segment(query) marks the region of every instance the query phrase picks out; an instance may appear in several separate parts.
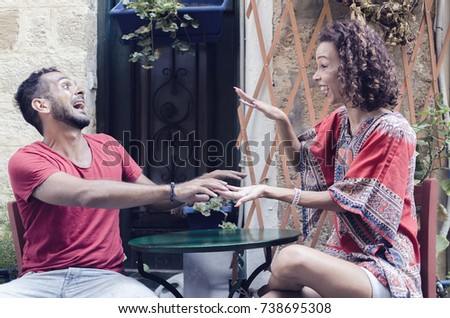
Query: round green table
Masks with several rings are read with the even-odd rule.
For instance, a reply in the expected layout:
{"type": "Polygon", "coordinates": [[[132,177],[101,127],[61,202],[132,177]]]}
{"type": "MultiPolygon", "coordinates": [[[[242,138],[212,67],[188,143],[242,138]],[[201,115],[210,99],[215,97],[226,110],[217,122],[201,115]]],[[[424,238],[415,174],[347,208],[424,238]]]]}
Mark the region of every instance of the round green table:
{"type": "Polygon", "coordinates": [[[175,297],[182,297],[178,290],[165,280],[158,276],[148,272],[144,271],[144,267],[142,253],[196,253],[230,251],[235,251],[238,258],[237,262],[239,273],[237,281],[230,288],[229,297],[233,297],[234,293],[239,290],[241,295],[245,295],[251,283],[261,271],[265,270],[270,266],[272,259],[272,254],[271,247],[296,242],[300,234],[298,231],[281,229],[243,229],[239,228],[234,230],[226,229],[216,229],[174,232],[140,237],[133,239],[128,242],[131,248],[137,252],[139,273],[144,277],[151,279],[162,285],[174,294],[175,297]],[[246,249],[265,248],[265,262],[256,268],[250,276],[244,281],[243,277],[244,265],[243,253],[246,249]]]}

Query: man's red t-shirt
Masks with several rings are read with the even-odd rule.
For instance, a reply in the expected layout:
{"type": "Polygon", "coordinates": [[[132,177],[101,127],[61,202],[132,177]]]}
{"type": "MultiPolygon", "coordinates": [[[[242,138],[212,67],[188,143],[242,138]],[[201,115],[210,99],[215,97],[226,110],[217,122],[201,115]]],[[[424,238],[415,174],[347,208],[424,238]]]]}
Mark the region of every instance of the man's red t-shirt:
{"type": "Polygon", "coordinates": [[[141,175],[142,170],[117,141],[111,137],[103,134],[82,135],[87,141],[92,152],[92,163],[90,167],[84,168],[77,166],[67,158],[55,152],[42,142],[36,142],[20,149],[10,158],[8,170],[13,191],[17,201],[25,232],[24,236],[25,242],[23,253],[23,274],[29,271],[34,271],[38,272],[75,267],[105,269],[119,272],[123,270],[123,264],[124,256],[119,227],[119,210],[112,210],[96,208],[68,207],[51,205],[43,202],[32,196],[34,189],[42,183],[52,174],[58,172],[63,172],[80,178],[94,180],[111,180],[133,182],[141,175]]]}

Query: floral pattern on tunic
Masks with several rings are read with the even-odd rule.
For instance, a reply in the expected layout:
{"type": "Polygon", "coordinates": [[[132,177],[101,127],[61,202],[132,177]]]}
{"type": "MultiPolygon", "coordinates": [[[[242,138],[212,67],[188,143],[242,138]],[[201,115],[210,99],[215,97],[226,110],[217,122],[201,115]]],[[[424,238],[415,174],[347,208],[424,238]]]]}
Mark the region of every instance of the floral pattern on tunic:
{"type": "MultiPolygon", "coordinates": [[[[350,135],[348,115],[346,108],[342,106],[317,125],[300,136],[299,140],[302,145],[300,152],[301,159],[299,168],[302,189],[312,191],[329,191],[331,196],[346,212],[334,212],[335,225],[323,251],[333,256],[350,261],[366,268],[383,284],[389,288],[393,297],[421,297],[420,269],[417,237],[417,221],[413,197],[415,158],[415,135],[409,124],[400,114],[393,112],[387,113],[365,120],[360,126],[354,136],[350,135]]],[[[310,234],[323,210],[302,208],[303,233],[305,237],[310,234]]]]}

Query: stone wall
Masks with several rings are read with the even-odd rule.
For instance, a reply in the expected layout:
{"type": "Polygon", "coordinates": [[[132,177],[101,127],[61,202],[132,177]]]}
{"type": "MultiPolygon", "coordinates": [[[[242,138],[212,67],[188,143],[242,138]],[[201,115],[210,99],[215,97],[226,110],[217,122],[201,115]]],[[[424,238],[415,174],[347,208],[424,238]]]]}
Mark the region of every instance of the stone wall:
{"type": "MultiPolygon", "coordinates": [[[[0,4],[0,75],[0,110],[2,114],[0,118],[0,242],[3,248],[10,243],[7,233],[7,223],[6,202],[13,199],[7,172],[7,163],[9,158],[18,148],[42,138],[38,132],[31,126],[25,122],[13,102],[13,96],[19,84],[33,71],[42,67],[55,66],[86,88],[86,100],[93,119],[95,110],[96,68],[97,20],[97,1],[91,0],[2,0],[0,4]]],[[[88,131],[96,130],[94,122],[88,131]]]]}

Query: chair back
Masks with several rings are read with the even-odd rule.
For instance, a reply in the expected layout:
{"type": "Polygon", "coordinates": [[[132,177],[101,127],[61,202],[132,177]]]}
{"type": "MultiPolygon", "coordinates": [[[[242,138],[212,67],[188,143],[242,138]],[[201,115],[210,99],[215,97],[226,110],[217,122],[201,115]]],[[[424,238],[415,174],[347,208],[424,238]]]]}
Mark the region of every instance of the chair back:
{"type": "Polygon", "coordinates": [[[21,217],[20,216],[18,206],[16,201],[11,201],[7,203],[8,213],[9,218],[11,226],[13,241],[14,246],[15,250],[17,265],[19,276],[22,271],[22,255],[24,244],[24,229],[21,217]]]}
{"type": "Polygon", "coordinates": [[[434,178],[429,178],[424,180],[422,184],[414,186],[414,198],[418,213],[419,226],[418,239],[420,250],[421,271],[422,291],[425,298],[436,298],[436,246],[437,224],[437,214],[439,187],[438,180],[434,178]]]}

